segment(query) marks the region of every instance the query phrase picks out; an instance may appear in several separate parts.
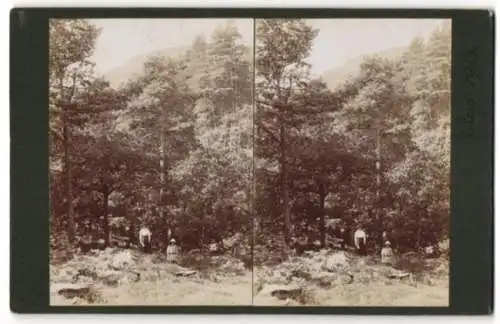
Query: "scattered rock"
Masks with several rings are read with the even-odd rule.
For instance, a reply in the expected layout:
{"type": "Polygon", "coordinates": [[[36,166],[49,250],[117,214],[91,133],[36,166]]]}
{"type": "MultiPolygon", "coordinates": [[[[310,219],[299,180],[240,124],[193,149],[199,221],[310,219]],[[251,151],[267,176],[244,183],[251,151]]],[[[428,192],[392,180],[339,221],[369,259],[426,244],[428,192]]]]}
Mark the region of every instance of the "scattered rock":
{"type": "Polygon", "coordinates": [[[115,269],[116,270],[120,270],[133,265],[134,264],[132,255],[128,250],[124,250],[124,251],[118,253],[114,255],[113,256],[111,263],[111,267],[115,269]]]}
{"type": "Polygon", "coordinates": [[[187,270],[182,270],[175,272],[175,275],[179,277],[186,277],[191,276],[197,273],[197,271],[195,270],[191,270],[185,269],[187,270]]]}
{"type": "Polygon", "coordinates": [[[246,267],[244,263],[239,259],[231,257],[225,256],[214,256],[211,261],[213,265],[217,268],[218,272],[221,272],[225,274],[232,274],[241,275],[247,272],[246,267]]]}
{"type": "Polygon", "coordinates": [[[400,279],[405,278],[410,276],[410,273],[397,270],[398,269],[392,269],[392,271],[386,273],[386,276],[391,279],[400,279]]]}
{"type": "Polygon", "coordinates": [[[63,283],[61,284],[52,284],[50,288],[52,292],[64,297],[67,299],[73,299],[77,298],[85,300],[91,303],[95,301],[98,295],[97,291],[92,285],[72,284],[63,283]]]}
{"type": "Polygon", "coordinates": [[[311,280],[312,278],[311,274],[308,272],[302,269],[295,269],[293,270],[292,270],[290,275],[288,276],[289,280],[292,278],[301,278],[307,280],[311,280]]]}
{"type": "Polygon", "coordinates": [[[288,281],[285,274],[282,272],[278,270],[275,270],[268,274],[262,276],[263,280],[265,277],[265,281],[271,284],[284,284],[288,283],[288,281]]]}
{"type": "Polygon", "coordinates": [[[349,264],[346,256],[344,252],[340,252],[331,255],[327,257],[323,266],[324,269],[331,272],[339,271],[343,271],[349,267],[349,264]]]}
{"type": "Polygon", "coordinates": [[[282,300],[289,298],[296,299],[302,293],[302,288],[297,285],[292,284],[288,285],[265,285],[258,294],[261,295],[272,296],[282,300]]]}
{"type": "Polygon", "coordinates": [[[316,284],[318,286],[324,288],[328,288],[332,286],[335,282],[337,277],[332,274],[328,273],[323,273],[325,274],[318,275],[318,274],[314,277],[312,278],[312,282],[316,284]]]}

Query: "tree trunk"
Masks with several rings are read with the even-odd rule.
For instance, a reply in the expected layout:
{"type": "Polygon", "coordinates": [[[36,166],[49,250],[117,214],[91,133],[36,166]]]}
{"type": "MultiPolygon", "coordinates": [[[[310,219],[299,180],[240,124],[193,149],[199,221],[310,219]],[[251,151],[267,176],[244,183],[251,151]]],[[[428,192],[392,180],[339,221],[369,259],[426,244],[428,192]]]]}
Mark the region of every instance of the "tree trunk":
{"type": "Polygon", "coordinates": [[[104,198],[103,219],[103,226],[105,238],[105,246],[108,247],[110,246],[110,238],[111,234],[110,231],[108,215],[109,213],[109,207],[108,202],[110,193],[108,188],[106,186],[103,191],[104,198]]]}
{"type": "Polygon", "coordinates": [[[136,205],[135,210],[132,214],[130,223],[129,234],[129,241],[131,245],[134,244],[136,244],[136,228],[137,220],[139,217],[139,202],[136,202],[136,205]]]}
{"type": "Polygon", "coordinates": [[[72,171],[69,159],[69,147],[70,143],[69,132],[66,116],[66,111],[63,111],[63,136],[64,158],[65,180],[66,184],[67,202],[67,229],[68,241],[71,246],[74,242],[75,230],[73,210],[73,200],[72,177],[72,171]]]}
{"type": "MultiPolygon", "coordinates": [[[[279,109],[280,137],[280,157],[281,171],[282,175],[281,182],[283,207],[284,225],[284,237],[285,249],[289,248],[290,242],[290,217],[289,194],[289,178],[287,161],[286,156],[287,144],[287,135],[284,115],[280,107],[279,109]]],[[[281,74],[277,81],[276,95],[280,102],[287,102],[289,98],[283,98],[281,87],[281,74]]]]}
{"type": "Polygon", "coordinates": [[[282,181],[281,185],[282,187],[282,193],[284,221],[284,236],[285,244],[289,246],[290,240],[290,214],[288,182],[288,166],[286,160],[286,131],[285,127],[282,122],[280,129],[281,151],[281,159],[282,181]]]}
{"type": "Polygon", "coordinates": [[[417,236],[416,245],[416,249],[418,252],[420,248],[421,234],[421,222],[419,219],[418,224],[417,236]]]}
{"type": "Polygon", "coordinates": [[[375,217],[377,224],[377,234],[381,234],[385,230],[384,225],[384,221],[381,214],[381,156],[381,132],[379,127],[376,135],[376,166],[375,164],[376,172],[376,200],[375,217]]]}
{"type": "Polygon", "coordinates": [[[204,213],[205,211],[203,209],[201,216],[201,227],[200,240],[199,244],[201,249],[205,248],[204,247],[205,225],[205,220],[204,213]]]}
{"type": "Polygon", "coordinates": [[[380,143],[380,130],[377,130],[377,134],[376,141],[377,139],[376,154],[376,184],[377,188],[376,189],[377,209],[377,217],[379,217],[379,207],[380,197],[381,177],[380,173],[381,163],[381,155],[380,148],[381,150],[380,143]]]}
{"type": "Polygon", "coordinates": [[[64,156],[64,166],[66,177],[67,203],[67,216],[68,222],[67,227],[68,240],[70,245],[74,245],[75,231],[74,213],[73,204],[72,170],[70,159],[70,153],[69,148],[71,144],[68,115],[69,105],[67,104],[72,102],[76,88],[76,73],[73,74],[73,83],[71,92],[68,97],[66,103],[64,100],[64,80],[65,76],[64,73],[58,76],[59,84],[59,89],[61,97],[60,107],[62,110],[63,138],[64,156]]]}
{"type": "MultiPolygon", "coordinates": [[[[161,131],[160,144],[160,190],[159,195],[160,205],[159,203],[160,223],[164,226],[168,226],[168,222],[165,217],[164,204],[165,203],[164,198],[165,174],[165,163],[166,157],[165,142],[166,142],[164,129],[162,127],[161,131]]],[[[164,241],[165,248],[168,244],[169,239],[167,234],[164,238],[165,242],[164,241]]]]}
{"type": "Polygon", "coordinates": [[[325,202],[326,192],[324,184],[320,182],[319,185],[320,210],[319,220],[320,224],[321,245],[323,249],[326,245],[326,236],[325,215],[325,202]]]}

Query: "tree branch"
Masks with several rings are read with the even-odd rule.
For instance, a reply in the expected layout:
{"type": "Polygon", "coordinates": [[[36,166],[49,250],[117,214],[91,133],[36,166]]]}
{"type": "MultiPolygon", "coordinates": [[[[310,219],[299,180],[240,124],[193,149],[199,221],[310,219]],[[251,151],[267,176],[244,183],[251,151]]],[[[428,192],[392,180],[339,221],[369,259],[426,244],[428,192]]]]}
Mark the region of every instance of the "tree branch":
{"type": "Polygon", "coordinates": [[[270,130],[259,120],[257,119],[256,121],[257,125],[269,135],[270,135],[273,140],[278,143],[281,143],[280,139],[270,130]]]}
{"type": "MultiPolygon", "coordinates": [[[[270,103],[261,100],[257,100],[257,103],[260,104],[274,107],[282,111],[286,111],[298,114],[319,114],[329,112],[333,112],[338,111],[338,109],[335,105],[331,107],[322,109],[321,110],[315,109],[308,109],[294,108],[294,104],[285,104],[276,102],[270,103]]],[[[305,104],[305,106],[309,106],[317,108],[317,105],[313,105],[305,104]]],[[[327,104],[324,105],[327,106],[327,104]]]]}

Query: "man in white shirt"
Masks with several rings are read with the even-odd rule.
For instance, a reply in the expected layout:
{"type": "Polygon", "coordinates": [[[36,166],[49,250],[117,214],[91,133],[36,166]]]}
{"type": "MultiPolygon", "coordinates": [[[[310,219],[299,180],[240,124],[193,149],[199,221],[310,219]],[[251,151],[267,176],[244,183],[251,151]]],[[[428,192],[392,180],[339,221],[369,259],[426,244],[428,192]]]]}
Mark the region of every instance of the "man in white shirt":
{"type": "Polygon", "coordinates": [[[365,231],[360,225],[354,233],[354,244],[356,249],[358,253],[362,255],[366,255],[366,246],[367,236],[365,231]]]}
{"type": "Polygon", "coordinates": [[[146,226],[142,226],[139,232],[139,239],[140,247],[142,248],[145,253],[149,253],[151,248],[151,238],[152,234],[150,230],[146,226]]]}

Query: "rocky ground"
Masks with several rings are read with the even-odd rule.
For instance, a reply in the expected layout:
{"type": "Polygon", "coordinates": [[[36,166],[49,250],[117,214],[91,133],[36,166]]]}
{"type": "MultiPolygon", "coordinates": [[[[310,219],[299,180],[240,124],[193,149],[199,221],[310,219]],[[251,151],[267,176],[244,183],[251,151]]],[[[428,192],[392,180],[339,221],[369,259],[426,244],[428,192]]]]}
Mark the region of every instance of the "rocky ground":
{"type": "Polygon", "coordinates": [[[197,269],[168,263],[160,256],[152,254],[148,255],[133,250],[117,249],[109,248],[103,251],[97,250],[85,255],[77,255],[68,261],[58,264],[51,264],[51,305],[58,305],[181,305],[250,305],[252,301],[252,274],[239,260],[223,256],[217,256],[211,257],[207,260],[197,260],[197,269]]]}
{"type": "Polygon", "coordinates": [[[434,259],[426,260],[415,258],[390,265],[382,265],[372,257],[359,257],[348,252],[330,251],[311,252],[303,256],[296,256],[278,264],[256,266],[252,271],[240,260],[227,256],[198,257],[182,260],[181,265],[167,264],[162,256],[146,255],[134,250],[114,249],[101,250],[85,254],[77,254],[67,261],[51,263],[51,305],[231,305],[350,306],[448,306],[448,262],[444,259],[434,259]]]}
{"type": "Polygon", "coordinates": [[[448,261],[444,259],[425,259],[409,255],[396,260],[390,265],[382,265],[375,257],[360,257],[351,253],[341,251],[331,252],[325,250],[300,257],[293,257],[287,261],[275,266],[256,267],[254,274],[254,305],[327,306],[447,306],[449,290],[448,275],[448,261]]]}

